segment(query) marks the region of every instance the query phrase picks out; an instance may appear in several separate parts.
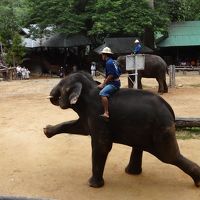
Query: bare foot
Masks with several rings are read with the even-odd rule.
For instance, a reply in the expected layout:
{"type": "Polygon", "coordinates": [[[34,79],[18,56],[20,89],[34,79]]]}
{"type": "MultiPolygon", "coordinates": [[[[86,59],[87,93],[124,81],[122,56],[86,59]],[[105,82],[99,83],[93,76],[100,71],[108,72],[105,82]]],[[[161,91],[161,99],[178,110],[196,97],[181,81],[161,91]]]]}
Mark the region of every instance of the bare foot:
{"type": "Polygon", "coordinates": [[[105,113],[99,116],[105,120],[105,121],[109,121],[109,115],[105,113]]]}

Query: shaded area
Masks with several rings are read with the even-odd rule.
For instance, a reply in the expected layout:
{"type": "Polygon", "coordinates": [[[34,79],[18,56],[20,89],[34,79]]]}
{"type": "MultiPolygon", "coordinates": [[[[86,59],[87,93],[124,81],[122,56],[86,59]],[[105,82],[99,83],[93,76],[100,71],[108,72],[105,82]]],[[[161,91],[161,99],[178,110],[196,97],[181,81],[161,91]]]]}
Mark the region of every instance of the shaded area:
{"type": "MultiPolygon", "coordinates": [[[[99,53],[106,47],[110,47],[112,49],[113,53],[118,54],[129,54],[133,52],[134,42],[136,38],[137,37],[120,37],[118,38],[105,38],[104,40],[104,44],[101,45],[95,49],[93,50],[97,53],[99,53]]],[[[142,44],[142,53],[153,53],[153,50],[142,44]]]]}

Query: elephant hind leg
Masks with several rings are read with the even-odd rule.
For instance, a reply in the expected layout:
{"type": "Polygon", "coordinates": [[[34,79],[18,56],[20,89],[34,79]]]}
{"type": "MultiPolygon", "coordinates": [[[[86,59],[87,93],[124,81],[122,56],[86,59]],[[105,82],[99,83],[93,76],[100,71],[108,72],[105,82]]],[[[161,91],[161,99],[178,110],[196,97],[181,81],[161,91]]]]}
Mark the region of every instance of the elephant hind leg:
{"type": "Polygon", "coordinates": [[[197,186],[195,187],[200,187],[200,167],[195,163],[186,158],[180,154],[179,156],[173,164],[178,167],[190,176],[191,176],[193,180],[195,185],[197,186]]]}
{"type": "Polygon", "coordinates": [[[142,170],[142,159],[143,151],[138,149],[132,149],[132,150],[129,163],[125,169],[125,172],[129,174],[133,174],[136,175],[141,174],[142,170]]]}
{"type": "Polygon", "coordinates": [[[159,138],[161,139],[156,140],[155,147],[155,154],[154,154],[157,158],[166,163],[174,165],[178,167],[187,174],[193,179],[196,186],[199,187],[200,185],[200,167],[195,163],[186,158],[180,153],[176,138],[174,133],[169,131],[168,133],[166,132],[159,138]]]}
{"type": "Polygon", "coordinates": [[[163,81],[164,93],[168,93],[168,87],[166,81],[166,77],[163,81]]]}
{"type": "Polygon", "coordinates": [[[158,83],[158,93],[164,94],[162,93],[164,93],[164,89],[163,80],[162,78],[156,78],[156,79],[158,83]]]}
{"type": "Polygon", "coordinates": [[[138,89],[143,89],[142,84],[142,76],[141,78],[138,74],[138,89]]]}

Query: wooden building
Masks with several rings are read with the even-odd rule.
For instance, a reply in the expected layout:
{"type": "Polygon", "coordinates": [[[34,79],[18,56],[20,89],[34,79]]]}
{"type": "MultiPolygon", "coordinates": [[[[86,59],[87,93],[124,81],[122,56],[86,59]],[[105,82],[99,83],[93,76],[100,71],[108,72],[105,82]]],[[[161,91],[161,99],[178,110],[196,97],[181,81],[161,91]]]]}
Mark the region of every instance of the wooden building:
{"type": "Polygon", "coordinates": [[[163,35],[159,34],[156,39],[157,51],[162,57],[164,57],[168,64],[182,65],[182,64],[198,66],[200,65],[200,21],[186,21],[182,22],[179,22],[173,23],[169,26],[168,31],[168,35],[163,35]]]}

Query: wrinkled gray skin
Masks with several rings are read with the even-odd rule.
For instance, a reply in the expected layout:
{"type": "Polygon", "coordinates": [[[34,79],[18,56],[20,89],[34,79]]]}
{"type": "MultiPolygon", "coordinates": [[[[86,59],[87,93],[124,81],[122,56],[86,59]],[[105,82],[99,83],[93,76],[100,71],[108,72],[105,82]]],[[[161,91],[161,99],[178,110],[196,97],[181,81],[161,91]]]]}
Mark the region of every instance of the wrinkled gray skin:
{"type": "MultiPolygon", "coordinates": [[[[158,93],[167,93],[168,91],[168,87],[166,83],[166,73],[168,73],[168,70],[166,62],[159,56],[155,55],[145,54],[145,69],[143,70],[139,70],[138,73],[138,89],[142,89],[142,85],[141,80],[143,77],[146,78],[155,78],[157,81],[159,85],[158,89],[158,93]]],[[[124,56],[119,56],[117,60],[122,69],[122,71],[125,71],[126,69],[126,57],[124,56]]],[[[130,75],[130,78],[133,80],[128,79],[128,86],[129,88],[133,88],[133,82],[135,81],[135,77],[134,75],[130,75]]]]}
{"type": "Polygon", "coordinates": [[[192,177],[196,186],[200,186],[200,167],[196,164],[181,155],[175,135],[175,118],[173,110],[165,100],[159,96],[147,91],[141,90],[125,89],[121,89],[112,96],[109,100],[109,107],[110,119],[108,123],[98,116],[103,113],[103,109],[99,95],[99,91],[97,85],[89,75],[83,72],[78,72],[68,76],[62,80],[54,87],[50,93],[50,99],[51,103],[64,109],[71,108],[79,115],[79,119],[62,123],[54,126],[48,125],[44,130],[45,135],[49,138],[57,134],[64,133],[84,135],[90,135],[92,148],[92,175],[88,182],[91,187],[100,187],[104,185],[103,173],[107,156],[111,149],[113,143],[119,143],[132,147],[132,151],[129,163],[124,171],[130,174],[140,174],[142,171],[142,157],[143,151],[147,151],[155,156],[163,162],[177,166],[190,176],[192,177]]]}

